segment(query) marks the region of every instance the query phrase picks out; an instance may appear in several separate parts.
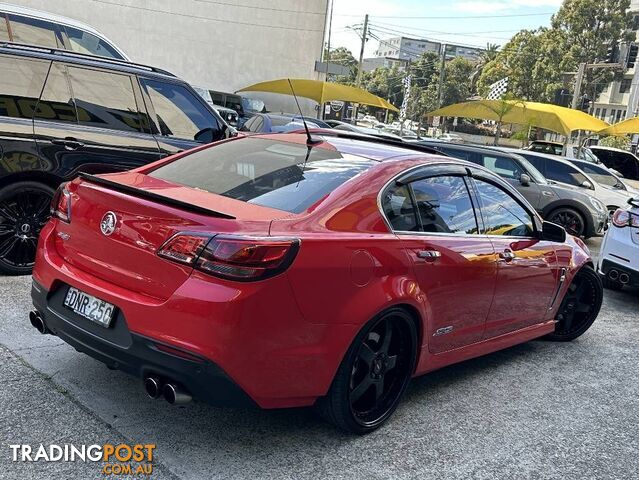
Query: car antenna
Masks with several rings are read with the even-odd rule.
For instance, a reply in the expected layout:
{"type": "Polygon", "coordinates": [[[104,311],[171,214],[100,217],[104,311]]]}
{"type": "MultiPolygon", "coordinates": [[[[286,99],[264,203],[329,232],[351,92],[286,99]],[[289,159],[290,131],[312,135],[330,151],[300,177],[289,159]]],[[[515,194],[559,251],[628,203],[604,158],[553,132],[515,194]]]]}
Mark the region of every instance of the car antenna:
{"type": "Polygon", "coordinates": [[[290,78],[287,79],[289,84],[290,88],[295,100],[306,134],[307,138],[307,146],[311,147],[316,144],[323,142],[318,139],[314,139],[311,135],[310,131],[306,122],[299,103],[298,99],[296,95],[290,78]]]}

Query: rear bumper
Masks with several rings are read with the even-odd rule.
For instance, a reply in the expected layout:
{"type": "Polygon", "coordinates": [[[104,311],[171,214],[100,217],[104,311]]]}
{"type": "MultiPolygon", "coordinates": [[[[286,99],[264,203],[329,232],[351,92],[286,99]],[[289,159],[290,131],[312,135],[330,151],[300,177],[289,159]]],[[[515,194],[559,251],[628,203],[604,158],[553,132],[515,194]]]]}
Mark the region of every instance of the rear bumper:
{"type": "Polygon", "coordinates": [[[629,281],[624,285],[633,286],[639,286],[639,271],[633,269],[625,265],[618,261],[616,262],[607,259],[603,259],[600,266],[599,273],[604,276],[608,276],[612,270],[616,270],[617,274],[614,276],[617,278],[624,273],[629,276],[629,281]]]}
{"type": "Polygon", "coordinates": [[[119,338],[107,340],[91,331],[103,328],[82,320],[78,321],[73,312],[65,312],[57,299],[57,295],[48,291],[34,280],[31,292],[33,303],[51,332],[80,352],[84,353],[102,362],[112,369],[117,369],[141,378],[153,375],[177,382],[189,392],[193,397],[216,406],[256,406],[255,402],[216,364],[200,356],[128,331],[125,320],[120,314],[113,322],[119,322],[117,334],[119,338]]]}

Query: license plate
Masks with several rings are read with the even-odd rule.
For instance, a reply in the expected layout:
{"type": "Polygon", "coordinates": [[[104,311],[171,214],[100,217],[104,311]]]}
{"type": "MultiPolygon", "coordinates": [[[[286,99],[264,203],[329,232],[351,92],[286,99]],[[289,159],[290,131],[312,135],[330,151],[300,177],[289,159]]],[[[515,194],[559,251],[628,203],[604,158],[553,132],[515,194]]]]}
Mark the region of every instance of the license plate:
{"type": "Polygon", "coordinates": [[[106,328],[110,325],[115,307],[111,304],[93,296],[83,292],[70,286],[64,301],[64,306],[69,308],[77,314],[86,318],[106,328]]]}

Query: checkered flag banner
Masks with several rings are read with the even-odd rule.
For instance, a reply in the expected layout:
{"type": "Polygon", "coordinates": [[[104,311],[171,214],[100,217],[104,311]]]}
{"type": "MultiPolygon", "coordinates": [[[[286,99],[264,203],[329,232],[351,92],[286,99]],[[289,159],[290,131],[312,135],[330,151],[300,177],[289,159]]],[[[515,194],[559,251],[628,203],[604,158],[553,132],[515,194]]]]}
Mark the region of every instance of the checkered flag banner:
{"type": "Polygon", "coordinates": [[[408,74],[403,80],[404,92],[404,96],[400,111],[399,118],[403,120],[406,116],[411,90],[412,75],[408,74]]]}
{"type": "Polygon", "coordinates": [[[508,77],[506,77],[490,85],[490,90],[487,96],[487,100],[494,100],[501,99],[503,95],[507,92],[508,88],[508,77]]]}

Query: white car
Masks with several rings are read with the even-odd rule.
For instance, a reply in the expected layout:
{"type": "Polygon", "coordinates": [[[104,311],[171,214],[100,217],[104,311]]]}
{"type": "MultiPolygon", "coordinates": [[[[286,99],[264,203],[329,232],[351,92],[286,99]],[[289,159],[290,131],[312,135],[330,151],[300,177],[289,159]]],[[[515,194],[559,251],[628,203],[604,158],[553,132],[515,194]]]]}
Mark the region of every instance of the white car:
{"type": "Polygon", "coordinates": [[[438,137],[438,140],[455,143],[464,143],[464,142],[463,138],[459,135],[454,133],[444,133],[438,137]]]}
{"type": "Polygon", "coordinates": [[[604,287],[612,289],[620,289],[624,286],[639,286],[639,197],[631,200],[627,206],[616,211],[613,215],[611,225],[604,237],[601,248],[597,269],[603,279],[604,287]]]}
{"type": "Polygon", "coordinates": [[[605,205],[611,216],[618,208],[627,204],[628,200],[634,195],[625,189],[617,188],[612,188],[597,181],[595,177],[587,173],[583,170],[574,162],[569,161],[563,157],[530,151],[531,150],[519,150],[515,152],[523,156],[539,170],[547,180],[557,183],[564,186],[580,189],[597,199],[605,205]]]}
{"type": "Polygon", "coordinates": [[[0,42],[9,42],[34,45],[58,49],[63,49],[75,52],[129,61],[127,55],[115,44],[104,35],[91,26],[69,18],[30,8],[4,3],[0,3],[0,32],[0,42]]]}

